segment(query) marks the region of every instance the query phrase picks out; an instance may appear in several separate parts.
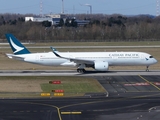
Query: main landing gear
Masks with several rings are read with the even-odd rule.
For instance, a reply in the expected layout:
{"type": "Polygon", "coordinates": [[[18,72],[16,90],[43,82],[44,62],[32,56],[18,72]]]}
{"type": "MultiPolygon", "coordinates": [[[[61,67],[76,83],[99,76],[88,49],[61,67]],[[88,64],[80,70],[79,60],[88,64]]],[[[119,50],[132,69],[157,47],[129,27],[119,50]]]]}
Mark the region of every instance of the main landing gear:
{"type": "Polygon", "coordinates": [[[149,66],[146,67],[146,72],[149,72],[149,66]]]}
{"type": "Polygon", "coordinates": [[[77,69],[77,72],[81,73],[85,73],[86,72],[85,69],[77,69]]]}
{"type": "Polygon", "coordinates": [[[79,64],[78,67],[77,72],[81,73],[85,73],[86,72],[84,68],[87,66],[84,64],[79,64]]]}

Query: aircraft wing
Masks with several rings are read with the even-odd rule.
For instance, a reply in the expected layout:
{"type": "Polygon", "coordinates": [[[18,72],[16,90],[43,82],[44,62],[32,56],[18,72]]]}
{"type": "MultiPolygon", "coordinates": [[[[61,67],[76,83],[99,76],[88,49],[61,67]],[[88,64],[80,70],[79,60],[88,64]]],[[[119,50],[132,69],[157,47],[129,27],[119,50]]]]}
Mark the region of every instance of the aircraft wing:
{"type": "Polygon", "coordinates": [[[5,54],[11,59],[21,60],[24,61],[24,57],[17,56],[13,54],[5,54]]]}
{"type": "Polygon", "coordinates": [[[94,64],[94,62],[90,60],[79,59],[73,58],[66,58],[64,59],[69,59],[69,60],[79,64],[85,64],[83,63],[88,64],[94,64]]]}
{"type": "Polygon", "coordinates": [[[56,50],[55,52],[55,48],[51,47],[52,50],[55,55],[60,58],[67,59],[75,63],[80,64],[94,64],[94,61],[92,60],[87,60],[74,58],[65,57],[61,56],[59,53],[58,54],[56,50]]]}

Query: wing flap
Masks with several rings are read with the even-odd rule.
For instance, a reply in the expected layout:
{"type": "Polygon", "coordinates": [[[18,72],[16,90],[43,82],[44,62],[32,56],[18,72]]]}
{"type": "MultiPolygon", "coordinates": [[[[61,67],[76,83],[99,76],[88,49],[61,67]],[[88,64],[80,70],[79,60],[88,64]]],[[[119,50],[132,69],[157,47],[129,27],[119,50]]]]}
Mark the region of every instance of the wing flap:
{"type": "Polygon", "coordinates": [[[90,60],[79,59],[73,58],[67,58],[71,60],[70,61],[74,62],[78,64],[85,64],[83,63],[88,64],[94,64],[94,61],[90,60]]]}

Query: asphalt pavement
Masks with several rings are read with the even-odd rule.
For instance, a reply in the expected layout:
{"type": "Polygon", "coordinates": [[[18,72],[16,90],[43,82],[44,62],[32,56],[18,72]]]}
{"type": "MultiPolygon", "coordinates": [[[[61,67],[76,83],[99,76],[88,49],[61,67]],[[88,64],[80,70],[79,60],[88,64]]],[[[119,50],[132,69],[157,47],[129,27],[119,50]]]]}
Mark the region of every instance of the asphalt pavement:
{"type": "Polygon", "coordinates": [[[128,75],[126,76],[91,76],[99,81],[99,82],[104,88],[108,92],[108,96],[93,96],[71,97],[59,97],[49,98],[31,99],[33,98],[27,99],[0,99],[0,120],[29,120],[27,119],[34,120],[74,120],[118,120],[139,120],[137,119],[144,120],[160,120],[160,113],[159,115],[160,107],[160,75],[134,75],[130,76],[128,75]]]}

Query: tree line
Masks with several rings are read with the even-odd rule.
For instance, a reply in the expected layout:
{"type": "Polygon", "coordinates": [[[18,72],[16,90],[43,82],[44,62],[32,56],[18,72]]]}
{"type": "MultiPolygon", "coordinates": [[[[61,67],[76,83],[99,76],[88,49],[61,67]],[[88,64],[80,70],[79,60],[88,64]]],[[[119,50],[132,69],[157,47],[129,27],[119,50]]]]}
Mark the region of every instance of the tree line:
{"type": "Polygon", "coordinates": [[[49,24],[45,22],[40,23],[32,22],[25,22],[25,16],[33,16],[35,15],[7,14],[0,14],[0,41],[5,41],[5,33],[11,33],[15,35],[18,39],[23,40],[29,40],[33,42],[69,42],[67,41],[75,42],[84,41],[88,42],[109,41],[138,41],[159,40],[160,38],[160,17],[156,17],[148,15],[129,16],[125,16],[117,14],[112,15],[96,14],[89,15],[85,14],[81,14],[73,15],[74,16],[78,19],[86,19],[91,20],[89,24],[82,27],[77,27],[73,21],[74,28],[71,24],[63,24],[60,22],[61,25],[59,27],[51,26],[47,27],[45,26],[49,24]]]}

